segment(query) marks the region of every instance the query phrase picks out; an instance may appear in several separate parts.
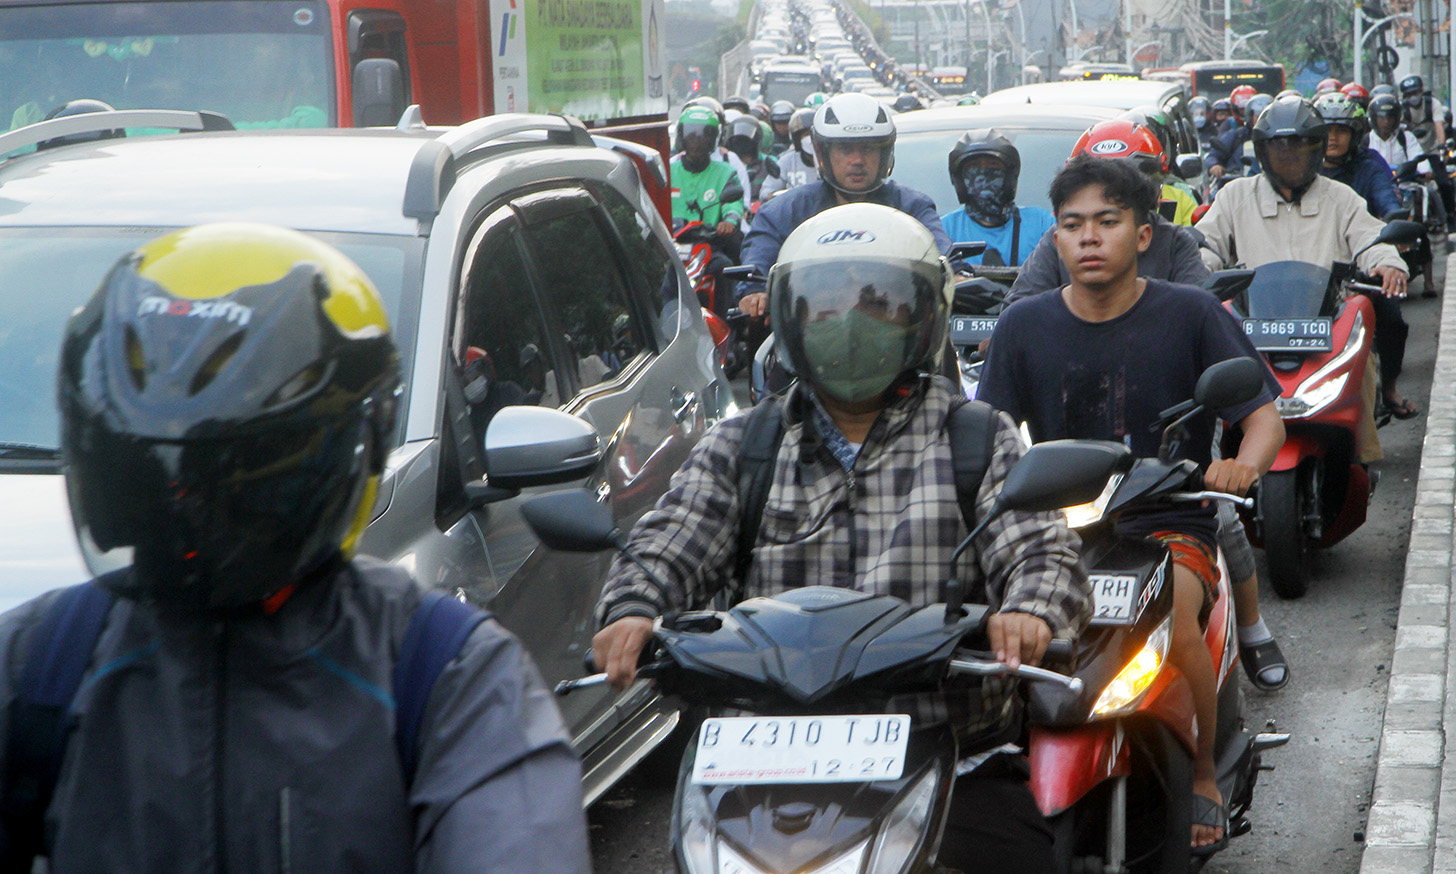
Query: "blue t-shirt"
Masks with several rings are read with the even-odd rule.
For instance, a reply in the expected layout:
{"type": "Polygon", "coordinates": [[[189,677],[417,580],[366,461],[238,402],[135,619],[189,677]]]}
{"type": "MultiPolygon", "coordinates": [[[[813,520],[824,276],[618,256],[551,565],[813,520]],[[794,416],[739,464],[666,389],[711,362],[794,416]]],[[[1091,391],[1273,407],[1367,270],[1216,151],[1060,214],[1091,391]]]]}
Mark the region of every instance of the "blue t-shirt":
{"type": "MultiPolygon", "coordinates": [[[[1016,248],[1016,257],[1013,261],[1013,230],[1016,224],[1014,219],[999,227],[988,228],[976,222],[964,210],[959,208],[941,217],[942,226],[952,243],[977,242],[986,242],[988,251],[993,248],[999,252],[1003,263],[1008,266],[1019,266],[1028,258],[1044,234],[1055,226],[1055,218],[1050,212],[1040,207],[1018,207],[1021,216],[1019,244],[1016,248]]],[[[966,263],[978,265],[983,262],[984,255],[962,258],[966,263]]]]}
{"type": "MultiPolygon", "coordinates": [[[[1087,322],[1072,314],[1059,291],[1040,294],[1015,302],[999,317],[976,397],[1026,423],[1035,442],[1067,438],[1112,440],[1125,444],[1137,457],[1156,457],[1162,436],[1151,429],[1162,411],[1192,398],[1199,377],[1211,365],[1240,356],[1263,362],[1238,323],[1213,295],[1201,288],[1149,279],[1142,297],[1124,314],[1105,322],[1087,322]]],[[[1217,529],[1214,507],[1189,506],[1123,515],[1120,529],[1137,536],[1170,529],[1197,537],[1214,547],[1217,529]]],[[[1204,469],[1210,463],[1215,416],[1207,411],[1191,420],[1177,457],[1191,459],[1204,469]]],[[[1280,394],[1279,384],[1266,367],[1266,389],[1256,399],[1238,407],[1218,412],[1225,420],[1236,423],[1280,394]]]]}

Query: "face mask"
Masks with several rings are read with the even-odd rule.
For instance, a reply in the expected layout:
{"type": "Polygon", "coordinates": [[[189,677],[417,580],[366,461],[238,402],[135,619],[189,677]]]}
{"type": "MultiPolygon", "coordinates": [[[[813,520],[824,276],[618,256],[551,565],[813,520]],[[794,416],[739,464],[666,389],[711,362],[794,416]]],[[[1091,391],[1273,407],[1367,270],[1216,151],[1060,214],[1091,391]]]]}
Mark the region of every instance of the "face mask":
{"type": "Polygon", "coordinates": [[[805,359],[813,385],[841,402],[854,403],[873,399],[883,393],[904,369],[906,329],[883,321],[860,311],[851,309],[844,316],[824,319],[805,325],[803,341],[805,359]]]}
{"type": "Polygon", "coordinates": [[[966,212],[975,221],[984,227],[1000,227],[1009,221],[1014,204],[1009,192],[1010,186],[1009,173],[1002,167],[973,167],[969,166],[962,169],[961,178],[967,195],[966,212]]]}

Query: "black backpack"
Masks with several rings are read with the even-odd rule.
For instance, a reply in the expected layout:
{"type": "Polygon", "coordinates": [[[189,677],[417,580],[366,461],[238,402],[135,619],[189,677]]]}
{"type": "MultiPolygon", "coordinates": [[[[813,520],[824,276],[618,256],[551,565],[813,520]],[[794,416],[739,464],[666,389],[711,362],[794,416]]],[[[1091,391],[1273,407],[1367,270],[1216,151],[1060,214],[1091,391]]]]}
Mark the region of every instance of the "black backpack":
{"type": "MultiPolygon", "coordinates": [[[[784,434],[784,424],[778,396],[768,396],[749,413],[738,457],[738,490],[741,512],[733,585],[741,589],[752,563],[752,552],[761,526],[763,511],[773,479],[774,461],[784,434]]],[[[976,525],[976,495],[991,461],[996,436],[997,412],[984,402],[961,399],[951,412],[948,424],[957,498],[968,531],[976,525]]]]}

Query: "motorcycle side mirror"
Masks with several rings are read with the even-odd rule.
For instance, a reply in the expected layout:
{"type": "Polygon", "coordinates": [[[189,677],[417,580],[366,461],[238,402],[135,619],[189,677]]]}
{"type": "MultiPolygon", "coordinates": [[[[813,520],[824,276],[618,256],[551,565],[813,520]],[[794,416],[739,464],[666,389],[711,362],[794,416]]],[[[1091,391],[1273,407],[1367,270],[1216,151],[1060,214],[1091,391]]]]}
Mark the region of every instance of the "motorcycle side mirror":
{"type": "Polygon", "coordinates": [[[983,314],[996,305],[1004,302],[1008,289],[1003,285],[985,277],[975,277],[956,282],[951,312],[959,314],[983,314]]]}
{"type": "Polygon", "coordinates": [[[1122,444],[1109,441],[1077,440],[1057,440],[1033,445],[1008,473],[996,502],[998,509],[1031,512],[1049,511],[1091,502],[1101,494],[1112,474],[1129,469],[1132,462],[1132,451],[1122,444]]]}
{"type": "Polygon", "coordinates": [[[756,265],[749,264],[726,267],[721,272],[721,276],[735,279],[751,281],[766,282],[766,277],[761,273],[756,265]]]}
{"type": "Polygon", "coordinates": [[[953,243],[950,250],[948,258],[953,261],[965,258],[978,256],[984,253],[987,247],[986,243],[982,241],[977,241],[973,242],[961,242],[953,243]]]}
{"type": "Polygon", "coordinates": [[[1390,211],[1384,218],[1387,222],[1395,220],[1409,220],[1411,213],[1410,209],[1403,208],[1390,211]]]}
{"type": "Polygon", "coordinates": [[[1206,409],[1223,410],[1248,402],[1258,396],[1264,385],[1265,365],[1250,358],[1240,357],[1217,363],[1204,371],[1195,387],[1194,399],[1198,405],[1206,409]]]}
{"type": "Polygon", "coordinates": [[[1250,286],[1256,271],[1244,269],[1227,269],[1214,272],[1203,282],[1203,286],[1223,302],[1229,301],[1245,291],[1250,286]]]}
{"type": "Polygon", "coordinates": [[[1363,247],[1350,258],[1352,263],[1361,253],[1378,244],[1407,245],[1413,245],[1419,242],[1424,231],[1421,224],[1406,220],[1398,220],[1388,222],[1373,241],[1363,247]]]}
{"type": "Polygon", "coordinates": [[[1174,172],[1184,180],[1197,178],[1203,167],[1203,163],[1200,155],[1190,153],[1179,155],[1174,163],[1174,172]]]}
{"type": "Polygon", "coordinates": [[[533,498],[522,503],[520,508],[522,516],[530,528],[544,544],[552,549],[570,552],[595,552],[607,549],[620,549],[624,543],[623,535],[616,525],[609,506],[598,502],[591,493],[582,489],[572,489],[533,498]]]}

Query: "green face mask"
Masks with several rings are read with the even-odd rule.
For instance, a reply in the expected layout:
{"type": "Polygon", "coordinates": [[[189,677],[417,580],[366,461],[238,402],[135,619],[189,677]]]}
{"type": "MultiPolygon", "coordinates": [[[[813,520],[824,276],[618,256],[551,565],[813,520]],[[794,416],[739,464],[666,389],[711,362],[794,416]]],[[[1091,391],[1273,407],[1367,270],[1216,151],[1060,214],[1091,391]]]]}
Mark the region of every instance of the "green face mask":
{"type": "Polygon", "coordinates": [[[873,399],[885,391],[904,369],[906,329],[852,309],[842,317],[821,320],[804,326],[804,356],[814,385],[841,402],[855,403],[873,399]]]}

